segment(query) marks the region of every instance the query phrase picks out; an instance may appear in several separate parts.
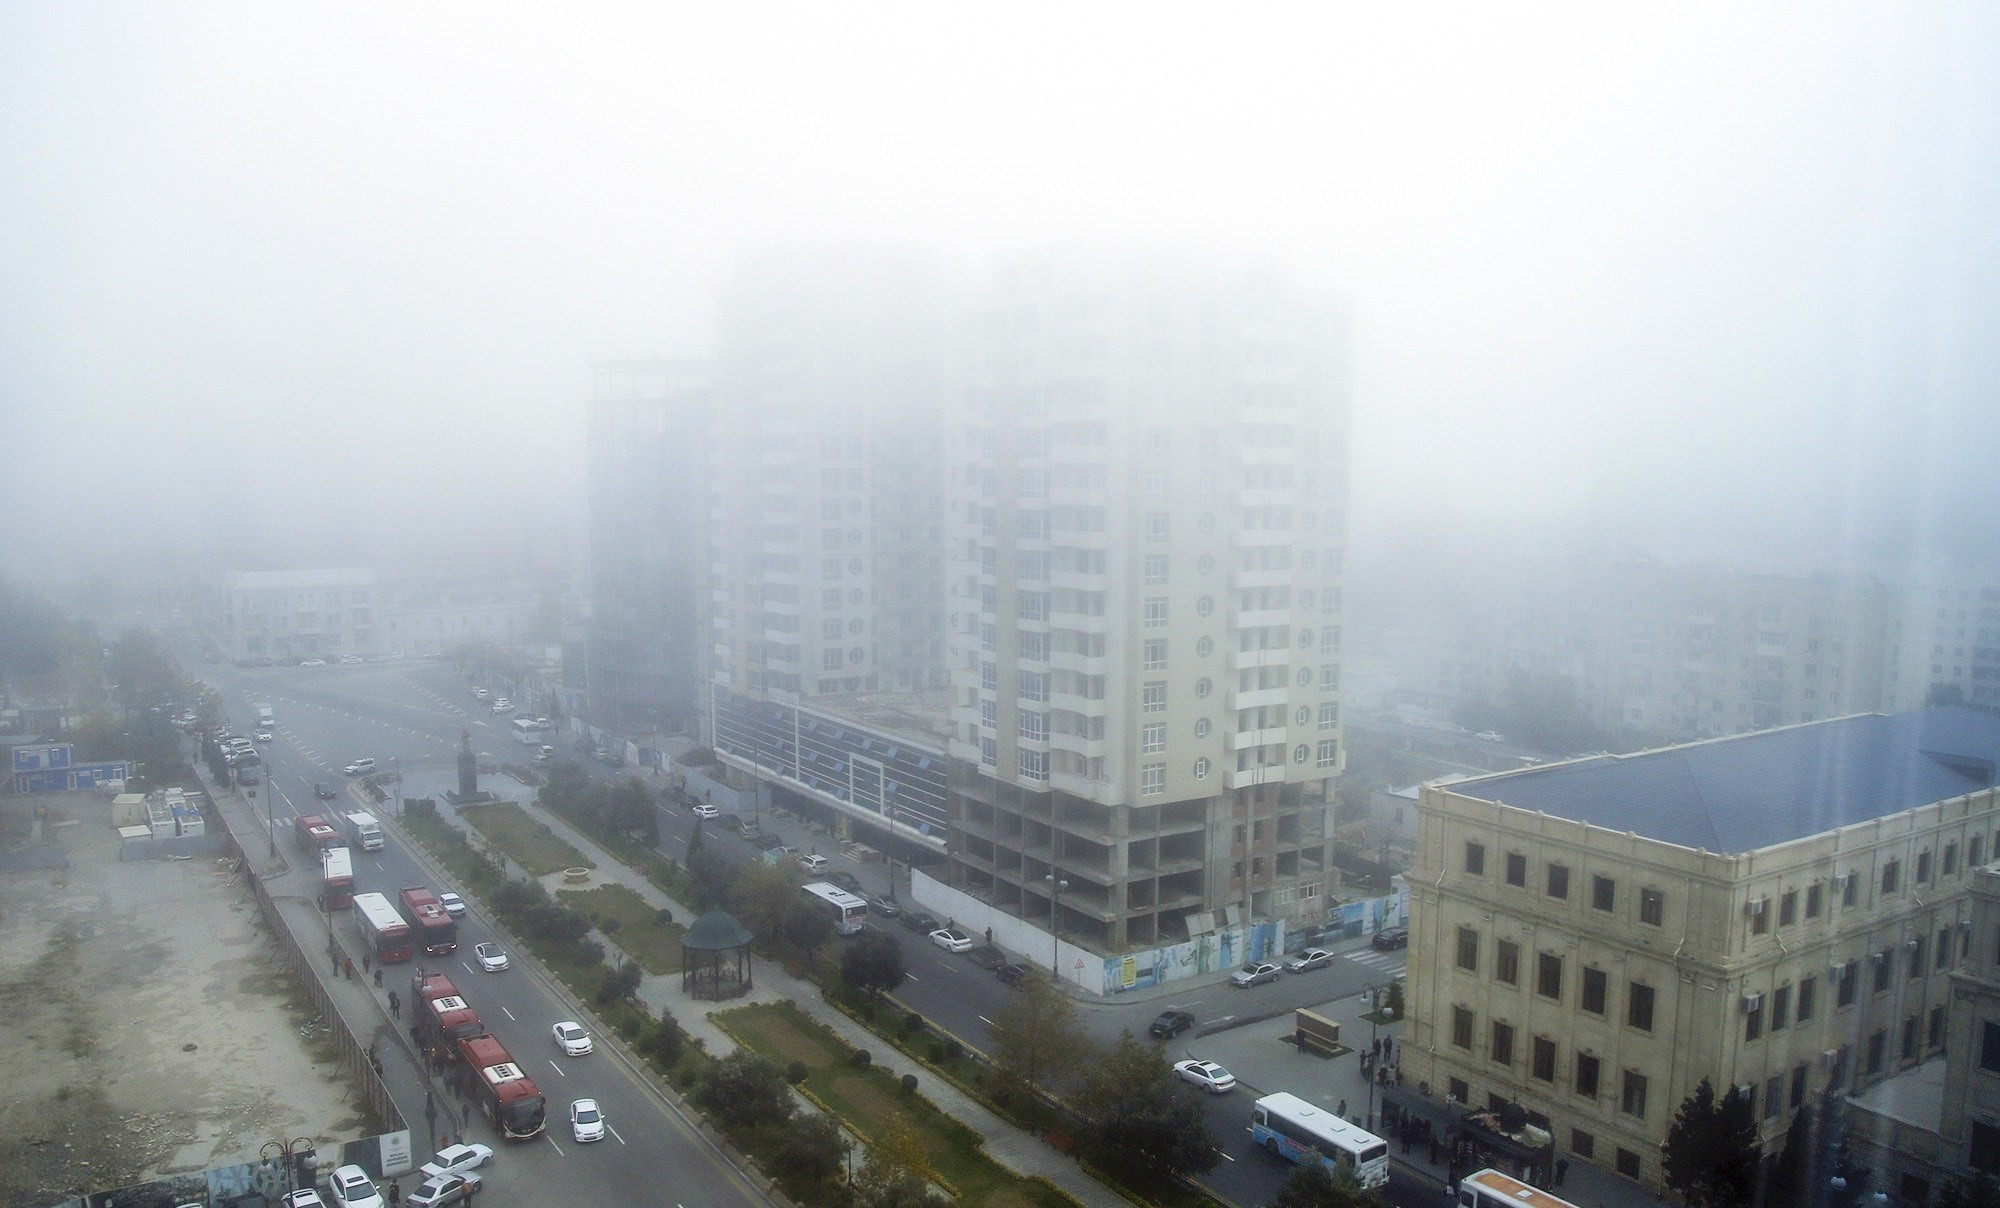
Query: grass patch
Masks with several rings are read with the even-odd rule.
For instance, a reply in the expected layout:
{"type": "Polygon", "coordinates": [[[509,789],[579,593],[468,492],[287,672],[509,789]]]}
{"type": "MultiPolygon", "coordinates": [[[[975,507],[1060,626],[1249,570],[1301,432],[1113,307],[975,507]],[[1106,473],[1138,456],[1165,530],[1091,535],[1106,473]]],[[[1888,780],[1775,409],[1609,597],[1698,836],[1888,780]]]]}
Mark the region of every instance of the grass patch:
{"type": "Polygon", "coordinates": [[[785,1064],[801,1061],[809,1071],[803,1087],[865,1139],[876,1135],[888,1119],[899,1118],[920,1138],[939,1178],[954,1190],[957,1203],[995,1208],[1075,1208],[1073,1199],[1046,1181],[1023,1178],[985,1156],[978,1133],[945,1115],[925,1097],[905,1094],[897,1083],[901,1072],[872,1065],[862,1070],[850,1064],[850,1047],[789,1002],[741,1007],[715,1017],[742,1045],[785,1064]]]}
{"type": "Polygon", "coordinates": [[[512,802],[460,807],[458,814],[466,822],[479,830],[490,842],[531,875],[542,876],[572,867],[596,868],[596,864],[512,802]]]}
{"type": "Polygon", "coordinates": [[[681,938],[686,929],[678,923],[660,924],[658,911],[626,885],[608,884],[588,890],[558,890],[558,898],[591,918],[601,932],[649,973],[657,975],[678,971],[682,966],[681,938]]]}

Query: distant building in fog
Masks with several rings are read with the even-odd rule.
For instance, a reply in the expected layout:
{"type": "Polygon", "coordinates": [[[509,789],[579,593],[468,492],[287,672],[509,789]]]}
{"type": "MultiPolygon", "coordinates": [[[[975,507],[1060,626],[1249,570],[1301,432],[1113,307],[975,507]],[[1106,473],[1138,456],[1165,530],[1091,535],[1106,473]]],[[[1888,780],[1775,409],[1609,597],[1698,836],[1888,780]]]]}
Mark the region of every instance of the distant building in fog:
{"type": "Polygon", "coordinates": [[[234,661],[269,659],[275,662],[295,662],[314,657],[334,660],[347,655],[365,656],[377,650],[381,605],[375,569],[354,567],[304,570],[238,572],[227,581],[209,635],[225,658],[234,661]]]}
{"type": "Polygon", "coordinates": [[[598,724],[630,733],[695,729],[701,707],[697,582],[702,564],[711,556],[711,534],[706,523],[709,460],[716,421],[712,363],[702,359],[600,362],[588,411],[590,619],[582,645],[583,667],[566,668],[568,687],[582,690],[587,714],[598,724]]]}

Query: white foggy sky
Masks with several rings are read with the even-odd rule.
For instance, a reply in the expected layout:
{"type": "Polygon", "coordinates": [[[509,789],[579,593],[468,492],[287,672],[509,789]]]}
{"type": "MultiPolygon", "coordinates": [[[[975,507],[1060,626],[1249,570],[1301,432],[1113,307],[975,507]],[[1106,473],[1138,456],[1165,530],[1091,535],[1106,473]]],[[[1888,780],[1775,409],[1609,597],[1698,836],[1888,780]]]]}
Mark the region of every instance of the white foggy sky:
{"type": "Polygon", "coordinates": [[[0,384],[9,449],[0,504],[47,540],[104,538],[125,510],[172,517],[151,466],[286,517],[375,507],[413,479],[443,499],[500,501],[530,479],[566,481],[581,469],[579,419],[593,357],[706,352],[711,290],[736,253],[786,241],[887,240],[930,250],[975,276],[993,251],[1051,238],[1191,238],[1269,246],[1348,298],[1356,320],[1354,539],[1402,520],[1600,520],[1650,542],[1802,543],[1821,550],[1995,541],[1985,462],[2000,430],[1994,319],[2000,300],[2000,10],[1980,5],[1459,7],[1059,5],[423,6],[89,5],[53,1],[0,6],[0,384]]]}

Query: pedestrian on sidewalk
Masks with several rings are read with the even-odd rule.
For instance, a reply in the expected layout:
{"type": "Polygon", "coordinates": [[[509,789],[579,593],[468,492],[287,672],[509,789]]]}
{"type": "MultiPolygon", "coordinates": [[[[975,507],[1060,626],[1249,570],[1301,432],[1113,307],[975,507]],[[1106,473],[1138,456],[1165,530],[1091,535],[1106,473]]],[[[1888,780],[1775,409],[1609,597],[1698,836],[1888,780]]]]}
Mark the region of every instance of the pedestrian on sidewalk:
{"type": "Polygon", "coordinates": [[[337,977],[340,973],[340,957],[336,954],[330,952],[330,961],[332,968],[332,974],[337,977]]]}
{"type": "Polygon", "coordinates": [[[364,973],[368,972],[372,964],[372,954],[368,952],[364,951],[362,961],[362,965],[364,973]]]}
{"type": "Polygon", "coordinates": [[[1344,1119],[1347,1115],[1348,1105],[1346,1100],[1343,1097],[1339,1102],[1336,1109],[1336,1115],[1344,1119]]]}
{"type": "Polygon", "coordinates": [[[1566,1158],[1560,1158],[1555,1162],[1554,1171],[1553,1186],[1559,1187],[1563,1184],[1569,1164],[1566,1158]]]}
{"type": "Polygon", "coordinates": [[[374,970],[373,978],[375,986],[379,989],[383,984],[383,970],[379,967],[374,970]]]}
{"type": "Polygon", "coordinates": [[[351,957],[344,958],[344,972],[347,979],[352,981],[354,973],[354,965],[351,957]]]}

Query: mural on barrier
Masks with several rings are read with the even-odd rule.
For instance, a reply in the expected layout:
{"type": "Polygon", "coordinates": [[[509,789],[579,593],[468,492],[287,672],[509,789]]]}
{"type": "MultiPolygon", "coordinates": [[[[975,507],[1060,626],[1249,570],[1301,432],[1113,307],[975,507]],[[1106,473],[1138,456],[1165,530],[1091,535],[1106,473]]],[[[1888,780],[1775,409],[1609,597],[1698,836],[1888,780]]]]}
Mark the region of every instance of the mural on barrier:
{"type": "Polygon", "coordinates": [[[1344,903],[1334,908],[1324,926],[1285,933],[1281,922],[1267,920],[1242,929],[1212,932],[1178,944],[1157,947],[1149,951],[1106,958],[1101,993],[1112,994],[1225,971],[1252,961],[1271,959],[1312,944],[1361,939],[1385,928],[1406,925],[1409,892],[1405,889],[1389,896],[1344,903]]]}
{"type": "Polygon", "coordinates": [[[62,1202],[54,1208],[149,1208],[170,1204],[206,1204],[220,1206],[261,1206],[280,1202],[290,1188],[319,1184],[340,1164],[360,1165],[373,1180],[407,1175],[417,1168],[409,1131],[403,1131],[334,1144],[325,1156],[303,1145],[296,1150],[282,1142],[267,1143],[262,1160],[174,1175],[62,1202]]]}

